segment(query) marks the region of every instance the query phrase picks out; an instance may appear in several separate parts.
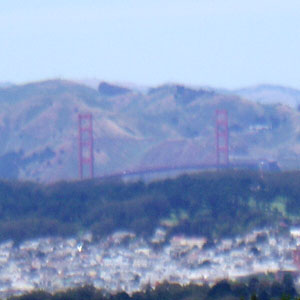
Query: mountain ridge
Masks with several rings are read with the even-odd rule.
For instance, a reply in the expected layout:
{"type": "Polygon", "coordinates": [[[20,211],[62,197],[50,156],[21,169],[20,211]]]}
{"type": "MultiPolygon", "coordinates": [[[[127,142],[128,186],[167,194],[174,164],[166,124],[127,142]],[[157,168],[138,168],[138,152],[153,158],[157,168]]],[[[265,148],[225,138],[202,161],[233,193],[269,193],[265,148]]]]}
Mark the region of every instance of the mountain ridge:
{"type": "Polygon", "coordinates": [[[293,88],[277,85],[266,84],[257,85],[252,87],[245,88],[233,91],[238,95],[244,97],[250,100],[258,102],[264,104],[276,104],[284,102],[285,105],[288,105],[294,108],[298,108],[300,105],[300,90],[293,88]]]}
{"type": "MultiPolygon", "coordinates": [[[[104,95],[94,89],[70,80],[48,80],[0,89],[0,141],[2,145],[0,152],[0,177],[36,180],[44,182],[51,182],[63,179],[72,180],[78,178],[78,114],[89,112],[93,114],[94,137],[95,175],[99,176],[145,165],[154,167],[176,161],[177,165],[215,159],[215,109],[227,109],[229,116],[230,146],[230,159],[258,160],[262,158],[276,161],[285,169],[299,166],[300,143],[299,112],[295,107],[275,104],[262,104],[231,93],[223,93],[218,90],[203,88],[194,89],[180,84],[167,84],[152,88],[145,93],[125,88],[127,93],[116,93],[112,95],[104,95]]],[[[116,85],[105,83],[111,86],[116,85]]]]}

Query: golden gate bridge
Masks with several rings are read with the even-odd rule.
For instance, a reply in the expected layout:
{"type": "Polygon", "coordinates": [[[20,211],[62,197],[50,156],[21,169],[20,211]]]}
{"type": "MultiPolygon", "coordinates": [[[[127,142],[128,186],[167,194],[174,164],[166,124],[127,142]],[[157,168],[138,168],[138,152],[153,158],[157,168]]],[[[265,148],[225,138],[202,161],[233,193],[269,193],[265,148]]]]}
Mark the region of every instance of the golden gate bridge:
{"type": "MultiPolygon", "coordinates": [[[[241,168],[261,170],[264,168],[269,171],[270,166],[268,161],[264,160],[252,160],[236,162],[231,162],[229,159],[229,141],[228,118],[228,112],[224,109],[217,109],[215,112],[215,154],[211,160],[206,162],[200,163],[178,164],[169,164],[165,165],[130,168],[115,172],[108,173],[96,177],[101,179],[119,177],[131,177],[150,174],[168,173],[175,172],[181,173],[186,171],[209,170],[219,170],[233,168],[241,168]]],[[[79,179],[87,179],[94,178],[94,149],[93,126],[93,117],[91,113],[82,113],[78,115],[78,157],[79,179]]],[[[277,167],[272,166],[276,169],[277,167]]]]}

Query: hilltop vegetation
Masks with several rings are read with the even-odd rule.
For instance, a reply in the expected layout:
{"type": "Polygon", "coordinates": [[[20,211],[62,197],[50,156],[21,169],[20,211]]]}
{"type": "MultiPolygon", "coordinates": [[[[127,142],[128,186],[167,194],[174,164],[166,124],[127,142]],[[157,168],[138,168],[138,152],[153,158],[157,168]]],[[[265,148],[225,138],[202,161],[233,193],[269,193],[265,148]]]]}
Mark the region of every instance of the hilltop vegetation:
{"type": "Polygon", "coordinates": [[[24,239],[53,235],[63,236],[76,234],[82,231],[91,231],[95,238],[100,238],[119,230],[128,230],[149,238],[157,227],[165,227],[169,236],[176,234],[197,235],[213,238],[226,237],[245,233],[255,228],[271,226],[284,229],[289,225],[300,221],[300,191],[298,185],[300,181],[300,172],[291,172],[268,174],[264,174],[263,178],[257,173],[242,171],[231,171],[227,172],[204,172],[197,175],[185,175],[177,178],[154,182],[147,184],[143,182],[125,183],[121,181],[104,181],[94,180],[78,182],[62,182],[48,186],[25,182],[0,182],[0,240],[13,239],[17,241],[24,239]]]}

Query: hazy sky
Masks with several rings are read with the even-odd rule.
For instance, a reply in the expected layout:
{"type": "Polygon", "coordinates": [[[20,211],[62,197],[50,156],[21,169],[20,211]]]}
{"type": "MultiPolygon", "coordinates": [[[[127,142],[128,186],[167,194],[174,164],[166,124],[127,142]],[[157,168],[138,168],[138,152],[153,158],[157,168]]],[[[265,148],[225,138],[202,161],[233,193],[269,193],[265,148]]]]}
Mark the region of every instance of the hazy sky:
{"type": "Polygon", "coordinates": [[[195,85],[206,85],[218,87],[234,88],[262,83],[274,83],[300,88],[300,0],[141,0],[2,0],[0,4],[0,61],[0,81],[25,82],[50,78],[97,78],[110,81],[129,82],[145,85],[155,85],[167,82],[176,82],[195,85]]]}

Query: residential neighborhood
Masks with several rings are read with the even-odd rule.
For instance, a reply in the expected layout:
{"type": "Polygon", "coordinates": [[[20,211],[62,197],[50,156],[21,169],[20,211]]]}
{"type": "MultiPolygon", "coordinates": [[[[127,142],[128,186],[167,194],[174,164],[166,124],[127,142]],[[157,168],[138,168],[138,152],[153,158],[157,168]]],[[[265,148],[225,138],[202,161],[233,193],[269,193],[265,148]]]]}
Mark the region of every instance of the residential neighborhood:
{"type": "Polygon", "coordinates": [[[232,239],[224,239],[217,241],[210,241],[201,237],[194,237],[176,236],[167,241],[164,230],[160,227],[151,239],[147,241],[129,232],[118,232],[101,240],[94,241],[91,234],[87,233],[75,238],[56,238],[52,237],[29,240],[15,246],[11,240],[0,244],[0,297],[22,294],[37,289],[42,289],[52,292],[70,287],[75,287],[87,284],[112,292],[123,291],[130,293],[166,281],[182,284],[194,283],[199,284],[205,283],[212,284],[219,280],[226,278],[233,279],[253,274],[283,271],[296,271],[297,269],[293,261],[293,252],[299,243],[295,229],[291,230],[290,234],[280,235],[274,230],[267,229],[255,231],[250,234],[232,239]]]}

